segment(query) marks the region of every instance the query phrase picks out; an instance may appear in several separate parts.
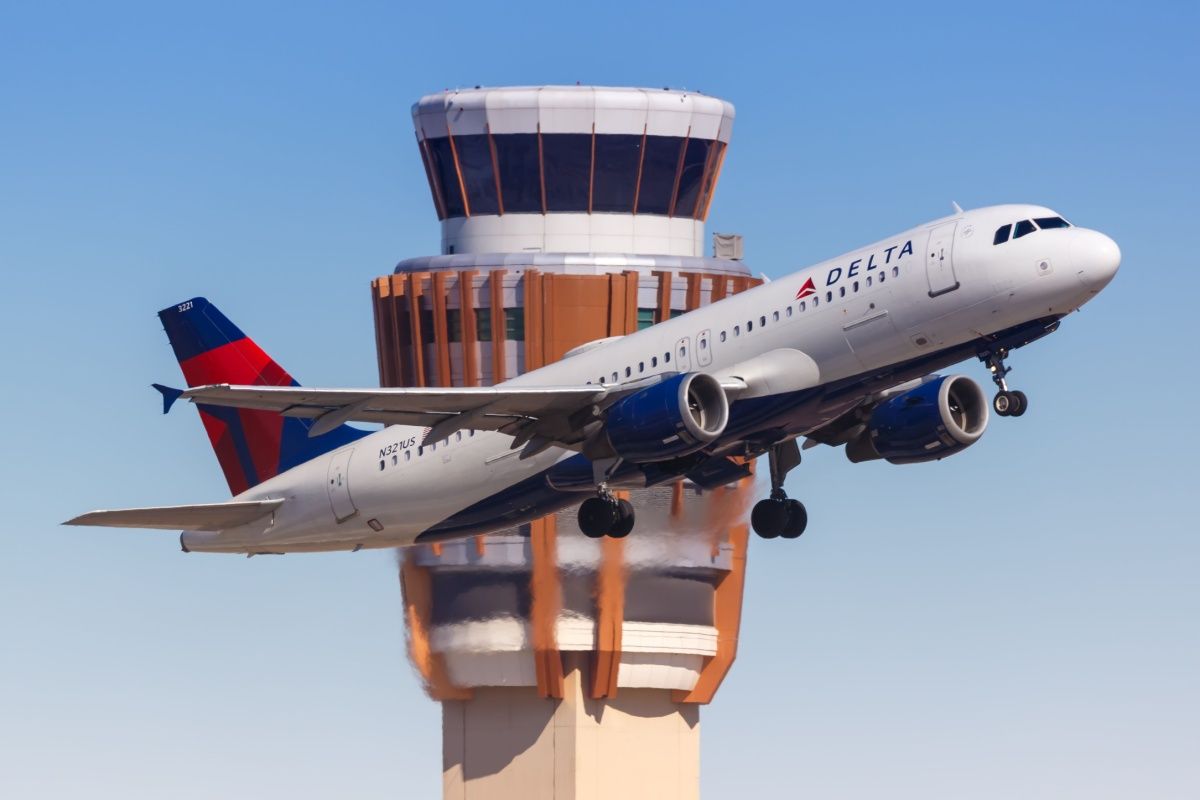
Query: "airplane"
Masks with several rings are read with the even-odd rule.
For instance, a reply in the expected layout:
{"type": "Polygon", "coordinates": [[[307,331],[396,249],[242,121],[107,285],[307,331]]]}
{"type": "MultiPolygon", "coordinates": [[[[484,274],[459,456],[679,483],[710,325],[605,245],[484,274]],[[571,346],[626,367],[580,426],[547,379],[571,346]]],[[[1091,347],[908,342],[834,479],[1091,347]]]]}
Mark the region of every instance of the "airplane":
{"type": "Polygon", "coordinates": [[[1013,204],[961,211],[919,226],[628,335],[580,345],[556,362],[490,387],[325,389],[302,387],[207,300],[198,297],[159,312],[189,389],[160,386],[165,414],[180,397],[195,403],[234,497],[221,503],[95,511],[64,524],[180,529],[182,550],[253,555],[403,546],[496,532],[578,504],[578,526],[587,537],[625,537],[634,528],[634,508],[616,492],[688,479],[704,489],[724,485],[750,474],[749,461],[767,455],[771,493],[752,508],[751,525],[762,538],[797,538],[807,527],[807,510],[783,491],[784,477],[801,462],[801,446],[842,446],[850,462],[922,463],[957,454],[980,439],[989,421],[989,402],[974,379],[937,372],[975,357],[985,364],[997,389],[990,406],[998,416],[1022,416],[1029,398],[1007,382],[1009,353],[1057,330],[1063,318],[1096,296],[1115,277],[1122,256],[1116,243],[1100,231],[1074,226],[1048,207],[1013,204]],[[374,433],[351,426],[350,421],[385,425],[374,433]]]}

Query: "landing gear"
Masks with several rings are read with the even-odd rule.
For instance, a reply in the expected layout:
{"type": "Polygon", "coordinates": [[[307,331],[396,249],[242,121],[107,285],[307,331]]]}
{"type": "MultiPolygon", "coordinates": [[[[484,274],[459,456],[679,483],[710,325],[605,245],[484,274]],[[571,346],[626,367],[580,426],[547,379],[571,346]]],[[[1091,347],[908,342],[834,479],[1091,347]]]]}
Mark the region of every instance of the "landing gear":
{"type": "Polygon", "coordinates": [[[632,531],[635,521],[634,507],[628,500],[616,498],[605,490],[600,496],[589,498],[580,505],[577,519],[581,531],[590,538],[601,538],[605,536],[616,538],[624,538],[632,531]]]}
{"type": "Polygon", "coordinates": [[[800,451],[794,439],[770,447],[768,454],[772,489],[770,497],[757,503],[752,510],[751,523],[756,533],[764,539],[782,538],[793,539],[802,535],[807,525],[807,513],[803,503],[788,498],[782,487],[784,479],[789,471],[800,463],[800,451]]]}
{"type": "Polygon", "coordinates": [[[999,348],[980,355],[980,359],[988,367],[993,381],[999,390],[992,401],[993,408],[999,416],[1009,416],[1018,417],[1023,415],[1028,408],[1028,400],[1026,395],[1018,390],[1009,390],[1005,376],[1012,370],[1003,363],[1008,354],[1007,348],[999,348]]]}

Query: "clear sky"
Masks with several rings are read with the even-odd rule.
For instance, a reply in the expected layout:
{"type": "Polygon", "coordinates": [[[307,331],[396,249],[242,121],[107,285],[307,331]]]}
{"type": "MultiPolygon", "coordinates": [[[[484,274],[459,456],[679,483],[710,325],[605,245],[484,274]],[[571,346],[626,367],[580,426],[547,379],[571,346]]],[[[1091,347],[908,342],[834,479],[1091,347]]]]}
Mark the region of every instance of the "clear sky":
{"type": "MultiPolygon", "coordinates": [[[[1200,795],[1200,532],[1192,505],[1197,493],[1196,334],[1200,13],[1189,3],[817,4],[696,3],[8,3],[0,4],[0,307],[4,521],[0,525],[0,796],[7,798],[439,797],[439,708],[423,696],[406,660],[394,555],[390,551],[248,559],[181,555],[173,534],[60,528],[56,523],[88,508],[223,500],[227,490],[198,422],[188,408],[164,418],[149,382],[180,380],[155,311],[199,293],[211,297],[304,383],[333,386],[377,382],[368,282],[401,258],[437,252],[439,231],[410,127],[409,105],[423,93],[461,85],[581,83],[682,87],[719,95],[737,105],[737,122],[709,226],[744,234],[751,268],[773,277],[949,212],[950,203],[1040,202],[1116,238],[1125,256],[1118,279],[1056,335],[1014,355],[1012,381],[1032,396],[1025,418],[995,420],[981,443],[953,459],[926,466],[850,465],[838,451],[812,451],[788,488],[809,505],[810,530],[799,542],[753,542],[739,659],[714,704],[702,711],[705,798],[784,795],[829,798],[1194,798],[1200,795]]],[[[981,365],[961,368],[987,385],[981,365]]]]}

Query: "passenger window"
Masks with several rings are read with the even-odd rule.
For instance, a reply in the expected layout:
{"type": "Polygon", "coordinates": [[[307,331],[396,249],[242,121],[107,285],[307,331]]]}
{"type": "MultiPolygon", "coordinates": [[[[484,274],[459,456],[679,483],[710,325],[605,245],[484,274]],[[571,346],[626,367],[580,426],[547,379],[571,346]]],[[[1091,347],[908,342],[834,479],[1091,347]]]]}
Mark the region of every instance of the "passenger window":
{"type": "Polygon", "coordinates": [[[671,359],[671,355],[670,352],[668,352],[664,354],[664,363],[669,363],[671,359]]]}
{"type": "Polygon", "coordinates": [[[790,317],[793,315],[793,307],[789,305],[787,308],[786,313],[787,316],[790,317]]]}
{"type": "Polygon", "coordinates": [[[740,326],[736,325],[735,325],[733,331],[734,331],[734,335],[735,337],[740,336],[740,326]]]}
{"type": "Polygon", "coordinates": [[[632,372],[631,366],[630,368],[628,365],[625,369],[625,375],[627,378],[631,376],[632,372]]]}
{"type": "Polygon", "coordinates": [[[1034,221],[1041,230],[1057,228],[1064,228],[1071,227],[1069,223],[1060,217],[1050,217],[1046,218],[1035,218],[1034,221]]]}
{"type": "Polygon", "coordinates": [[[457,441],[462,441],[462,433],[463,432],[460,431],[456,432],[456,437],[457,441]]]}
{"type": "Polygon", "coordinates": [[[819,305],[819,297],[814,295],[813,300],[813,305],[814,309],[818,307],[819,305]]]}
{"type": "Polygon", "coordinates": [[[398,455],[394,454],[392,456],[392,465],[394,466],[398,465],[398,455]]]}
{"type": "Polygon", "coordinates": [[[1034,232],[1036,229],[1033,223],[1029,220],[1022,220],[1016,224],[1013,236],[1014,240],[1034,232]]]}
{"type": "MultiPolygon", "coordinates": [[[[780,320],[780,316],[779,311],[775,311],[774,313],[773,311],[773,321],[777,322],[780,320]]],[[[790,312],[790,307],[789,310],[790,312]]]]}
{"type": "Polygon", "coordinates": [[[885,282],[886,278],[886,273],[881,272],[878,277],[879,277],[879,281],[881,284],[885,282]]]}
{"type": "Polygon", "coordinates": [[[379,467],[380,471],[384,470],[385,466],[385,461],[381,459],[379,462],[379,467]]]}
{"type": "Polygon", "coordinates": [[[411,461],[412,455],[411,450],[406,450],[405,453],[405,460],[406,462],[411,461]]]}
{"type": "Polygon", "coordinates": [[[857,293],[859,290],[859,283],[858,281],[854,281],[853,286],[853,291],[857,293]]]}
{"type": "Polygon", "coordinates": [[[892,271],[893,277],[898,277],[899,271],[898,267],[893,267],[892,271]]]}
{"type": "Polygon", "coordinates": [[[651,366],[653,367],[657,367],[658,361],[658,360],[657,356],[655,356],[651,358],[651,366]]]}
{"type": "Polygon", "coordinates": [[[998,228],[994,236],[993,244],[998,245],[1007,242],[1012,228],[1012,223],[1001,226],[1002,227],[998,228]]]}
{"type": "Polygon", "coordinates": [[[806,310],[806,301],[801,301],[799,307],[800,311],[802,312],[806,310]]]}
{"type": "Polygon", "coordinates": [[[872,276],[868,276],[866,280],[866,284],[867,288],[872,286],[873,277],[872,276]]]}
{"type": "Polygon", "coordinates": [[[643,362],[639,362],[638,367],[638,371],[639,373],[643,373],[645,369],[645,363],[643,362]]]}
{"type": "Polygon", "coordinates": [[[721,331],[719,337],[721,342],[725,342],[727,339],[727,334],[725,331],[721,331]]]}
{"type": "Polygon", "coordinates": [[[832,291],[827,291],[826,295],[826,299],[827,303],[832,302],[833,296],[832,291]]]}
{"type": "Polygon", "coordinates": [[[753,329],[753,321],[751,321],[747,320],[747,331],[748,333],[752,331],[753,329]]]}
{"type": "Polygon", "coordinates": [[[612,375],[612,379],[613,383],[617,383],[619,380],[619,373],[617,372],[613,372],[612,375]]]}
{"type": "Polygon", "coordinates": [[[766,317],[765,315],[760,317],[760,327],[766,325],[766,317]]]}
{"type": "Polygon", "coordinates": [[[681,345],[679,348],[679,355],[681,358],[686,357],[687,353],[687,347],[681,345]]]}
{"type": "Polygon", "coordinates": [[[845,297],[846,293],[846,288],[846,286],[839,287],[839,297],[845,297]]]}
{"type": "Polygon", "coordinates": [[[702,351],[707,349],[707,338],[701,338],[699,341],[699,347],[702,351]]]}
{"type": "Polygon", "coordinates": [[[423,455],[424,447],[425,446],[418,446],[418,455],[419,457],[423,455]]]}

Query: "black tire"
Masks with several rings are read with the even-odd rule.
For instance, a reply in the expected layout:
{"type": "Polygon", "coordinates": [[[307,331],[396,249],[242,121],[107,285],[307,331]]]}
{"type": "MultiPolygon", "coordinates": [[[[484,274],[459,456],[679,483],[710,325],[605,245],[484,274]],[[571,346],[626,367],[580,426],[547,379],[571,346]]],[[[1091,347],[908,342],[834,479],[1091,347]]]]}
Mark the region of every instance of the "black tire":
{"type": "Polygon", "coordinates": [[[792,539],[799,538],[804,532],[807,526],[808,521],[806,508],[800,501],[794,500],[787,500],[788,514],[787,522],[781,534],[784,539],[792,539]]]}
{"type": "Polygon", "coordinates": [[[599,538],[605,536],[614,527],[618,517],[618,505],[609,501],[598,497],[591,497],[584,501],[579,508],[577,519],[580,530],[590,538],[599,538]]]}
{"type": "Polygon", "coordinates": [[[1028,409],[1029,402],[1027,396],[1021,390],[1015,390],[1011,392],[1015,402],[1014,408],[1010,412],[1011,416],[1018,417],[1022,416],[1028,409]]]}
{"type": "Polygon", "coordinates": [[[764,539],[772,539],[778,537],[784,530],[788,520],[789,512],[787,502],[783,500],[765,499],[757,503],[752,510],[751,520],[752,526],[757,534],[764,539]]]}
{"type": "Polygon", "coordinates": [[[632,505],[628,500],[622,499],[617,500],[617,520],[609,531],[608,536],[615,538],[624,538],[633,530],[635,523],[635,513],[632,505]]]}
{"type": "Polygon", "coordinates": [[[999,416],[1009,416],[1013,413],[1013,409],[1015,402],[1011,392],[1001,391],[996,394],[993,399],[993,408],[999,416]]]}

